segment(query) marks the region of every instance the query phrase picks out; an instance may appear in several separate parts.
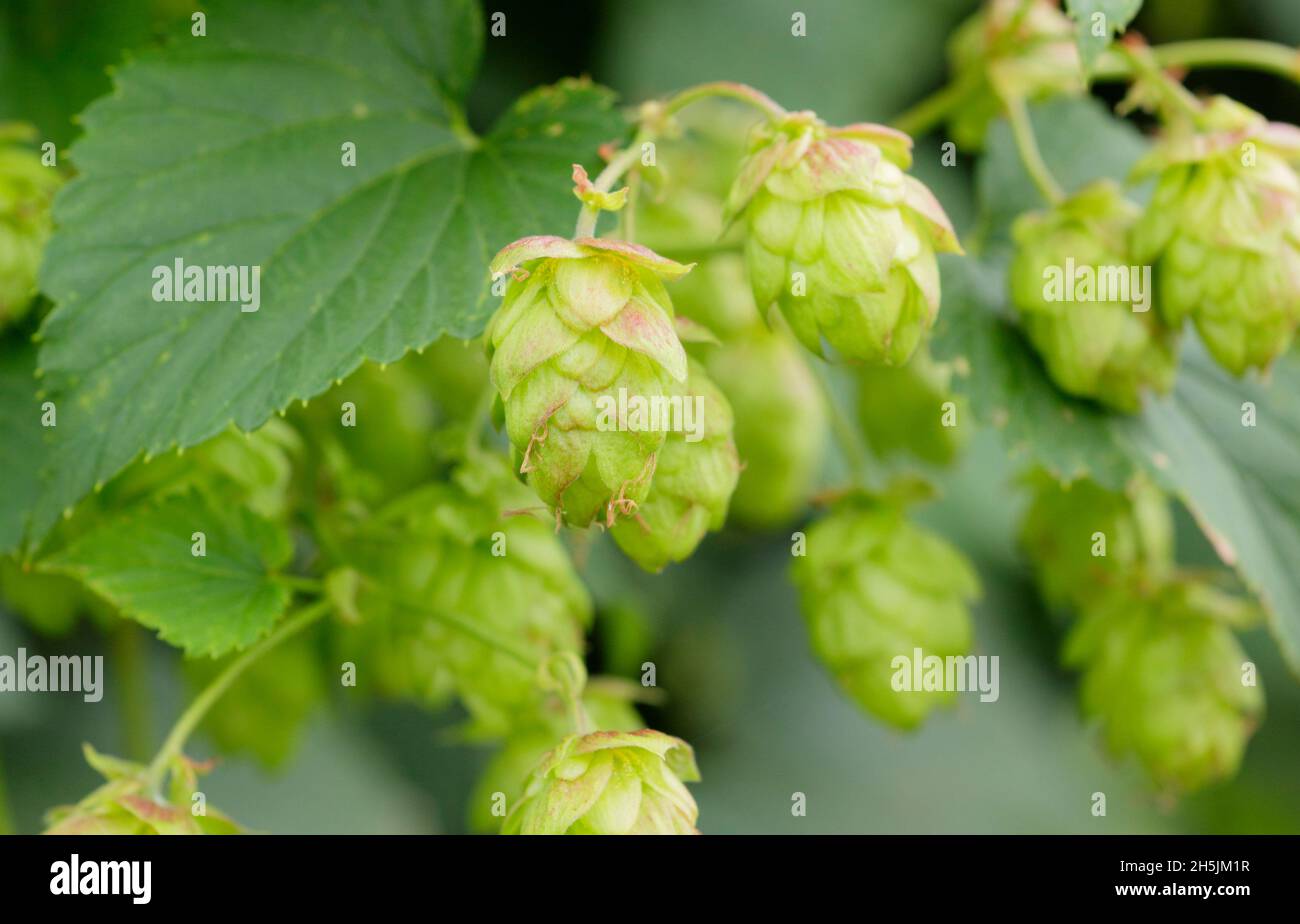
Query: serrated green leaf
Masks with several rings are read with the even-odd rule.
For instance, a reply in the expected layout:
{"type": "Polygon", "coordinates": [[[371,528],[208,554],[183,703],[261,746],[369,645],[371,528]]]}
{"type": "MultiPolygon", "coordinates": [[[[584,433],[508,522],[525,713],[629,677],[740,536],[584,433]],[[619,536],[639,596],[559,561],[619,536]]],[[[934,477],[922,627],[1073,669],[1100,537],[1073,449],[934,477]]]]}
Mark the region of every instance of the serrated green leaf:
{"type": "Polygon", "coordinates": [[[487,263],[497,248],[524,234],[567,232],[577,212],[568,181],[571,163],[595,161],[598,146],[624,132],[609,91],[577,81],[527,94],[481,139],[469,132],[459,105],[480,54],[483,15],[470,0],[211,4],[206,38],[179,37],[164,51],[142,55],[116,72],[115,91],[84,114],[85,136],[71,153],[80,174],[56,203],[56,230],[41,281],[58,306],[45,323],[41,356],[45,389],[60,408],[59,437],[32,515],[28,539],[40,536],[60,512],[141,453],[197,444],[233,421],[247,431],[290,402],[315,396],[368,358],[389,362],[447,332],[466,338],[477,334],[491,310],[487,263]],[[243,313],[235,302],[153,302],[153,270],[179,258],[188,265],[261,266],[261,310],[243,313]],[[343,144],[356,145],[356,166],[342,165],[343,144]]]}
{"type": "Polygon", "coordinates": [[[1184,351],[1175,392],[1168,398],[1149,402],[1141,418],[1125,422],[1127,437],[1156,477],[1185,503],[1224,562],[1234,567],[1269,612],[1269,628],[1293,671],[1300,677],[1300,500],[1300,409],[1294,399],[1300,392],[1300,356],[1293,351],[1277,362],[1267,386],[1257,380],[1233,379],[1215,365],[1198,343],[1184,351]],[[1247,402],[1254,406],[1255,426],[1247,426],[1247,402]]]}
{"type": "Polygon", "coordinates": [[[193,654],[215,656],[251,644],[268,631],[284,611],[290,599],[290,592],[274,575],[290,561],[293,546],[285,529],[244,509],[215,504],[196,491],[131,510],[90,530],[40,565],[44,569],[78,578],[127,616],[156,631],[162,639],[193,654]],[[206,555],[193,555],[194,533],[203,532],[206,555]]]}
{"type": "Polygon", "coordinates": [[[1085,72],[1091,72],[1096,61],[1108,48],[1115,36],[1123,32],[1141,9],[1143,0],[1066,0],[1067,13],[1076,21],[1076,39],[1085,72]]]}

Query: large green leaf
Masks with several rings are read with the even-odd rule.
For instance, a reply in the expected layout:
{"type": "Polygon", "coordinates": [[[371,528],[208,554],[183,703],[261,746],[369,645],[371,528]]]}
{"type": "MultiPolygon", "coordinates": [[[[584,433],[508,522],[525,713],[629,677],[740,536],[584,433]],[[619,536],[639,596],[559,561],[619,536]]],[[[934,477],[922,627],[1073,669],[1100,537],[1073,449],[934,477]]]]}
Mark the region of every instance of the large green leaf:
{"type": "Polygon", "coordinates": [[[59,406],[58,438],[33,510],[29,539],[40,535],[60,512],[140,454],[199,443],[232,422],[249,430],[294,400],[310,398],[369,358],[389,362],[447,332],[466,338],[478,333],[491,309],[487,264],[497,248],[524,234],[565,232],[577,213],[568,178],[573,161],[594,162],[598,146],[624,131],[608,91],[576,80],[525,95],[482,139],[468,131],[459,105],[479,59],[483,15],[470,0],[292,3],[212,3],[205,37],[180,36],[165,51],[143,55],[117,71],[115,93],[91,106],[84,117],[86,134],[71,154],[81,174],[60,196],[42,284],[58,305],[43,329],[41,359],[46,392],[59,406]],[[152,270],[179,258],[192,265],[261,266],[261,309],[248,313],[232,302],[154,302],[152,270]],[[344,143],[356,145],[356,167],[341,164],[344,143]]]}
{"type": "Polygon", "coordinates": [[[246,646],[265,634],[285,610],[291,594],[274,574],[289,563],[293,548],[286,530],[245,510],[213,503],[196,491],[131,510],[92,529],[40,565],[43,569],[76,577],[113,604],[126,616],[158,631],[160,638],[195,655],[215,655],[246,646]],[[203,533],[204,556],[195,555],[195,533],[203,533]]]}
{"type": "Polygon", "coordinates": [[[46,450],[46,438],[50,430],[41,426],[42,409],[36,395],[36,349],[32,344],[12,333],[0,340],[0,472],[0,555],[15,550],[22,542],[28,506],[39,488],[38,476],[46,450]]]}

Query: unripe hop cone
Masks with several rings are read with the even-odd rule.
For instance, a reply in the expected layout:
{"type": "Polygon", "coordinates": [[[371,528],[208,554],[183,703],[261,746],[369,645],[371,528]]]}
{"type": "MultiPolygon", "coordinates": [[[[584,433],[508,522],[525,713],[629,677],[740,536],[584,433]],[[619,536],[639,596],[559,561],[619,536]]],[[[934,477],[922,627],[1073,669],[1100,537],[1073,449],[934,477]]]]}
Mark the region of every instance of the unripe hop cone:
{"type": "Polygon", "coordinates": [[[1149,479],[1141,475],[1130,481],[1123,492],[1111,491],[1086,478],[1064,485],[1044,470],[1034,470],[1024,477],[1032,497],[1021,524],[1020,543],[1031,562],[1045,601],[1054,608],[1082,608],[1137,574],[1147,579],[1159,579],[1171,572],[1174,562],[1174,527],[1167,496],[1149,479]]]}
{"type": "Polygon", "coordinates": [[[964,446],[972,429],[966,425],[968,401],[950,388],[953,367],[933,359],[923,346],[904,367],[863,366],[855,371],[858,381],[858,419],[874,453],[883,458],[899,455],[908,455],[933,465],[944,466],[951,464],[964,446]],[[945,419],[950,411],[952,416],[951,425],[945,419]]]}
{"type": "Polygon", "coordinates": [[[943,539],[909,522],[898,505],[850,497],[807,532],[806,556],[795,558],[791,575],[800,595],[813,650],[849,696],[867,711],[895,727],[916,728],[933,708],[953,702],[953,691],[896,691],[892,684],[895,656],[913,657],[917,647],[925,656],[962,656],[969,651],[973,635],[967,603],[979,595],[979,580],[967,559],[943,539]]]}
{"type": "Polygon", "coordinates": [[[677,278],[691,269],[634,244],[607,240],[531,236],[503,248],[491,265],[493,275],[512,274],[504,299],[488,326],[487,338],[491,355],[490,376],[503,405],[507,433],[532,488],[566,523],[583,528],[600,516],[608,526],[635,509],[648,492],[665,431],[599,429],[599,398],[617,401],[621,389],[630,397],[653,399],[687,378],[686,356],[673,325],[673,307],[660,278],[677,278]]]}
{"type": "Polygon", "coordinates": [[[1206,585],[1184,580],[1167,582],[1148,592],[1126,587],[1101,599],[1080,619],[1066,643],[1063,656],[1067,665],[1082,670],[1081,701],[1085,714],[1100,720],[1108,747],[1117,754],[1133,752],[1156,783],[1184,792],[1234,775],[1264,706],[1261,688],[1243,683],[1243,667],[1247,659],[1228,626],[1248,626],[1260,618],[1254,605],[1222,594],[1206,585]]]}
{"type": "Polygon", "coordinates": [[[205,805],[201,813],[195,814],[193,795],[198,789],[197,778],[211,768],[211,764],[200,764],[181,756],[176,757],[168,768],[168,777],[162,793],[151,793],[145,766],[98,753],[88,745],[83,745],[86,761],[108,781],[75,805],[52,808],[46,815],[47,830],[43,833],[54,835],[171,834],[243,834],[243,829],[223,814],[205,805]]]}
{"type": "Polygon", "coordinates": [[[15,142],[26,140],[32,132],[24,127],[12,125],[0,125],[0,329],[22,318],[26,313],[36,293],[38,272],[44,249],[52,228],[50,208],[55,193],[63,180],[57,168],[44,166],[36,154],[15,142]]]}
{"type": "Polygon", "coordinates": [[[762,314],[776,302],[799,340],[820,356],[823,338],[844,358],[896,364],[905,362],[937,315],[941,291],[935,251],[961,252],[955,233],[939,202],[921,182],[903,172],[911,163],[911,138],[884,126],[861,124],[832,129],[810,112],[788,114],[779,123],[758,125],[726,205],[728,219],[743,213],[747,231],[746,257],[755,300],[762,314]]]}
{"type": "Polygon", "coordinates": [[[688,378],[681,386],[670,382],[668,392],[698,409],[697,433],[669,432],[660,451],[650,492],[632,515],[618,520],[610,532],[621,549],[646,570],[659,571],[670,562],[680,562],[690,556],[708,531],[721,529],[726,519],[729,501],[739,478],[740,466],[733,436],[732,408],[720,390],[711,382],[700,363],[690,359],[688,378]]]}
{"type": "Polygon", "coordinates": [[[1213,358],[1236,376],[1253,367],[1267,368],[1290,345],[1300,314],[1300,179],[1291,165],[1300,155],[1300,128],[1272,122],[1225,97],[1215,97],[1206,108],[1201,131],[1175,130],[1135,167],[1134,178],[1158,177],[1155,192],[1132,237],[1137,261],[1154,264],[1161,309],[1168,324],[1176,326],[1190,316],[1213,358]]]}
{"type": "Polygon", "coordinates": [[[1058,95],[1080,95],[1086,90],[1076,41],[1074,24],[1052,0],[990,0],[953,32],[947,50],[955,80],[970,87],[961,105],[955,106],[948,127],[960,147],[975,150],[982,149],[989,124],[1003,112],[1003,99],[1011,96],[1034,102],[1058,95]]]}
{"type": "Polygon", "coordinates": [[[691,747],[679,739],[648,729],[632,732],[600,731],[581,736],[569,735],[545,757],[528,778],[522,796],[507,817],[501,832],[507,834],[697,834],[698,807],[683,782],[700,780],[691,747]]]}
{"type": "Polygon", "coordinates": [[[1096,286],[1091,292],[1078,288],[1066,270],[1088,268],[1097,279],[1102,268],[1116,268],[1126,276],[1132,263],[1127,236],[1140,211],[1112,183],[1104,180],[1091,184],[1049,211],[1025,214],[1012,228],[1017,250],[1010,266],[1010,294],[1028,337],[1041,355],[1053,381],[1068,393],[1097,400],[1111,407],[1128,412],[1138,411],[1144,388],[1165,392],[1172,386],[1177,364],[1176,335],[1164,326],[1149,300],[1146,311],[1135,310],[1133,301],[1099,301],[1096,286]],[[1065,300],[1066,288],[1091,300],[1065,300]],[[1049,284],[1047,271],[1056,271],[1058,285],[1049,284]]]}
{"type": "Polygon", "coordinates": [[[362,623],[340,630],[351,635],[340,640],[352,661],[371,663],[365,673],[389,695],[440,703],[453,692],[460,697],[481,731],[499,733],[509,729],[520,710],[533,707],[540,696],[536,674],[523,660],[491,642],[497,639],[538,662],[552,653],[583,650],[583,633],[592,616],[590,600],[552,526],[541,518],[511,514],[534,504],[530,492],[513,477],[505,460],[485,455],[458,468],[448,480],[414,491],[352,527],[338,527],[333,542],[362,576],[355,603],[362,623]]]}

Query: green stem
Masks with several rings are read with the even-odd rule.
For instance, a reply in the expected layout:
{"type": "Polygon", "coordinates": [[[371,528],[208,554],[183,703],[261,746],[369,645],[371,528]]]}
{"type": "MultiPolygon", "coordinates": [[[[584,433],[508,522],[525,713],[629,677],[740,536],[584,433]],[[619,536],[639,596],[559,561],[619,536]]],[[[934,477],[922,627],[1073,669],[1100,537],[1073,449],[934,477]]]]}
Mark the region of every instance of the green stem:
{"type": "Polygon", "coordinates": [[[1047,203],[1056,204],[1062,201],[1065,195],[1061,187],[1052,174],[1041,154],[1023,98],[1014,95],[1003,100],[1020,157],[1030,177],[1047,203]]]}
{"type": "Polygon", "coordinates": [[[788,113],[785,109],[761,92],[743,84],[731,82],[714,82],[697,85],[682,91],[673,97],[664,105],[663,115],[671,115],[697,101],[708,98],[726,98],[742,102],[757,108],[773,121],[783,117],[788,113]]]}
{"type": "MultiPolygon", "coordinates": [[[[1156,65],[1161,68],[1239,68],[1270,72],[1300,83],[1300,51],[1285,45],[1267,41],[1242,39],[1200,39],[1152,46],[1150,50],[1156,65]]],[[[1130,80],[1134,75],[1133,63],[1117,47],[1102,55],[1094,70],[1093,77],[1098,80],[1130,80]]]]}
{"type": "Polygon", "coordinates": [[[245,669],[269,651],[325,614],[333,606],[329,600],[320,600],[306,606],[284,620],[274,632],[249,649],[225,668],[191,703],[173,727],[148,768],[146,776],[151,788],[156,790],[160,785],[169,763],[180,754],[188,738],[207,713],[245,669]]]}
{"type": "Polygon", "coordinates": [[[946,120],[953,111],[967,100],[980,81],[978,72],[967,77],[951,82],[922,100],[892,120],[892,127],[914,137],[922,136],[937,125],[946,120]]]}
{"type": "Polygon", "coordinates": [[[149,699],[147,685],[147,666],[144,659],[142,645],[143,635],[134,623],[122,619],[112,636],[113,654],[123,680],[122,693],[119,704],[126,754],[131,760],[142,761],[149,756],[150,730],[149,699]]]}
{"type": "Polygon", "coordinates": [[[1116,46],[1116,52],[1128,62],[1134,75],[1144,78],[1159,91],[1168,107],[1167,113],[1184,115],[1194,123],[1199,122],[1204,113],[1204,108],[1198,99],[1180,82],[1172,78],[1162,70],[1149,50],[1137,49],[1122,43],[1116,46]]]}
{"type": "MultiPolygon", "coordinates": [[[[640,154],[641,145],[650,139],[649,133],[643,131],[638,133],[631,144],[612,159],[593,182],[593,187],[600,192],[609,192],[614,184],[636,161],[640,154]]],[[[575,228],[574,238],[593,237],[601,209],[584,203],[575,228]]]]}
{"type": "Polygon", "coordinates": [[[832,432],[848,463],[851,476],[858,487],[866,488],[868,484],[868,454],[857,429],[844,413],[837,398],[825,363],[815,358],[808,358],[807,362],[822,392],[827,408],[832,432]]]}

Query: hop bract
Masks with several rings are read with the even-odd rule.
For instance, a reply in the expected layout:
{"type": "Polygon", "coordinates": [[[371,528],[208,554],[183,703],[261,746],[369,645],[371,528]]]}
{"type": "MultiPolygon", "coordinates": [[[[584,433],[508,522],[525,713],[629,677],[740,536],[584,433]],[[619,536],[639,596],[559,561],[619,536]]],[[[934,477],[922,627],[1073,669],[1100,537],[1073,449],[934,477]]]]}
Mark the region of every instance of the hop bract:
{"type": "Polygon", "coordinates": [[[954,138],[960,147],[979,150],[983,145],[989,123],[1002,113],[1002,101],[1012,96],[1035,102],[1059,94],[1078,95],[1086,89],[1076,42],[1074,24],[1052,0],[991,0],[954,32],[947,49],[955,79],[971,86],[962,105],[955,107],[949,125],[954,138]]]}
{"type": "Polygon", "coordinates": [[[740,467],[733,436],[732,408],[696,360],[690,360],[688,380],[681,386],[671,385],[669,397],[681,399],[684,419],[694,430],[670,431],[658,456],[654,480],[648,496],[632,516],[616,523],[611,532],[619,547],[646,570],[659,571],[669,562],[680,562],[692,554],[707,531],[720,529],[726,520],[728,504],[737,483],[740,467]]]}
{"type": "Polygon", "coordinates": [[[952,702],[954,691],[895,690],[895,657],[912,658],[919,647],[924,657],[962,656],[970,649],[972,632],[967,603],[979,594],[979,582],[967,558],[941,538],[908,522],[901,508],[895,504],[851,498],[808,531],[805,557],[796,558],[791,573],[800,595],[813,649],[843,688],[860,706],[888,723],[903,728],[917,727],[934,707],[952,702]]]}
{"type": "Polygon", "coordinates": [[[1083,671],[1081,698],[1084,713],[1101,721],[1106,742],[1115,753],[1134,753],[1157,784],[1185,791],[1234,774],[1264,705],[1260,687],[1246,684],[1242,668],[1247,659],[1228,626],[1246,627],[1259,619],[1255,606],[1193,581],[1170,581],[1146,593],[1132,588],[1108,595],[1089,609],[1076,625],[1064,648],[1066,663],[1083,671]]]}
{"type": "Polygon", "coordinates": [[[57,169],[43,165],[37,154],[13,142],[25,139],[31,133],[20,126],[0,125],[0,329],[24,316],[35,296],[37,275],[45,245],[52,228],[50,209],[54,194],[62,180],[57,169]]]}
{"type": "Polygon", "coordinates": [[[506,834],[697,834],[698,807],[683,782],[700,780],[692,749],[680,739],[647,729],[633,732],[601,731],[581,736],[569,735],[542,760],[526,781],[522,797],[508,815],[501,831],[506,834]]]}
{"type": "Polygon", "coordinates": [[[1039,586],[1049,606],[1081,608],[1125,582],[1130,574],[1156,580],[1172,571],[1174,551],[1174,528],[1168,498],[1150,479],[1140,475],[1131,480],[1122,492],[1109,490],[1087,478],[1064,485],[1046,471],[1034,470],[1025,476],[1033,496],[1021,526],[1021,545],[1032,563],[1039,586]]]}
{"type": "Polygon", "coordinates": [[[1168,324],[1178,325],[1189,316],[1218,364],[1238,376],[1251,367],[1266,367],[1290,345],[1300,314],[1300,180],[1290,162],[1300,156],[1300,128],[1266,121],[1262,116],[1222,96],[1207,105],[1201,127],[1176,129],[1135,167],[1135,178],[1158,177],[1152,201],[1133,232],[1136,259],[1155,264],[1160,306],[1168,324]]]}
{"type": "Polygon", "coordinates": [[[87,762],[108,781],[75,805],[58,807],[47,812],[45,834],[59,835],[160,834],[242,834],[242,828],[221,813],[194,799],[199,775],[211,769],[211,764],[194,762],[182,756],[175,757],[168,768],[167,780],[162,792],[153,791],[144,765],[104,755],[85,744],[83,751],[87,762]]]}
{"type": "Polygon", "coordinates": [[[513,274],[501,306],[488,325],[487,337],[491,354],[490,376],[503,404],[508,436],[521,458],[521,469],[538,495],[570,525],[585,527],[600,515],[610,525],[645,498],[665,436],[664,430],[598,427],[602,399],[656,399],[687,376],[686,356],[673,325],[673,307],[660,278],[677,278],[691,269],[634,244],[607,240],[531,236],[503,248],[491,264],[492,274],[513,274]]]}
{"type": "Polygon", "coordinates": [[[911,163],[911,138],[884,126],[861,124],[831,129],[810,112],[788,114],[779,123],[759,125],[727,201],[728,216],[744,213],[747,231],[746,258],[756,302],[762,313],[776,302],[796,335],[809,349],[821,354],[823,338],[845,358],[899,364],[906,361],[939,312],[940,286],[935,251],[960,252],[955,233],[939,202],[923,184],[903,172],[911,163]]]}
{"type": "Polygon", "coordinates": [[[1143,389],[1165,392],[1172,386],[1177,364],[1176,338],[1152,308],[1151,273],[1144,274],[1130,255],[1127,234],[1140,213],[1112,182],[1099,180],[1051,210],[1023,215],[1012,228],[1017,249],[1010,268],[1010,292],[1027,334],[1043,358],[1051,378],[1064,390],[1130,413],[1139,409],[1143,389]]]}

